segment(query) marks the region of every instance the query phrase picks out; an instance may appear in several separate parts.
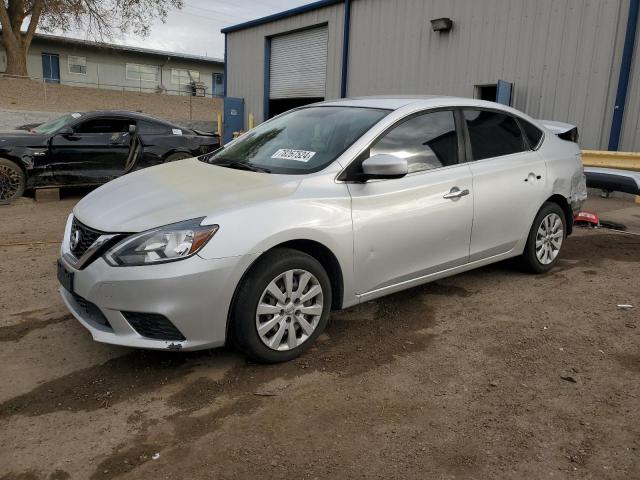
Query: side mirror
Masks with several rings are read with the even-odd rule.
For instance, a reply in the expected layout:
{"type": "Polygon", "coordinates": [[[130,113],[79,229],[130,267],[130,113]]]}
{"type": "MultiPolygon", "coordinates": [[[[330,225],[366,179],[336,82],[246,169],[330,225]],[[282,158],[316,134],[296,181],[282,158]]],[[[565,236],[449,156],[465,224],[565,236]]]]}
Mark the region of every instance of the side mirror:
{"type": "Polygon", "coordinates": [[[388,154],[377,154],[367,159],[362,162],[362,167],[365,178],[370,179],[391,179],[404,177],[408,172],[408,164],[406,159],[401,158],[388,154]]]}
{"type": "Polygon", "coordinates": [[[128,132],[130,135],[134,135],[136,131],[136,125],[134,124],[130,124],[128,128],[128,132]]]}
{"type": "Polygon", "coordinates": [[[73,128],[69,127],[63,127],[57,132],[59,135],[66,136],[73,136],[75,132],[74,132],[73,128]]]}

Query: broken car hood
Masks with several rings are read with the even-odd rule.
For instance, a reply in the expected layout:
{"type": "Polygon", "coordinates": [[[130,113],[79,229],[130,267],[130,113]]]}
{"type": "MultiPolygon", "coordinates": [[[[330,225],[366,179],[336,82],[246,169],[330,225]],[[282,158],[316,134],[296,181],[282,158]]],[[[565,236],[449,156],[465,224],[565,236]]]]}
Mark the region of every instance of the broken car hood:
{"type": "Polygon", "coordinates": [[[110,182],[92,192],[76,205],[73,213],[79,221],[92,228],[105,232],[137,232],[190,219],[212,215],[227,209],[241,207],[291,195],[300,183],[299,177],[278,175],[238,170],[207,164],[194,158],[149,168],[126,175],[110,182]]]}

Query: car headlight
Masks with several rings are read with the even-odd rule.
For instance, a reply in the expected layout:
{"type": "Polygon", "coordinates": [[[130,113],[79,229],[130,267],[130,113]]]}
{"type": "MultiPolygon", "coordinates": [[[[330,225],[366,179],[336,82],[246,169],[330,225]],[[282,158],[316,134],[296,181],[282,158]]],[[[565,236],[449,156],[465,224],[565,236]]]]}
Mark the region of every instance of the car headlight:
{"type": "Polygon", "coordinates": [[[200,226],[202,218],[192,220],[173,224],[132,235],[124,239],[105,253],[104,258],[111,266],[138,266],[170,262],[187,258],[198,252],[219,229],[219,225],[212,225],[200,226]]]}

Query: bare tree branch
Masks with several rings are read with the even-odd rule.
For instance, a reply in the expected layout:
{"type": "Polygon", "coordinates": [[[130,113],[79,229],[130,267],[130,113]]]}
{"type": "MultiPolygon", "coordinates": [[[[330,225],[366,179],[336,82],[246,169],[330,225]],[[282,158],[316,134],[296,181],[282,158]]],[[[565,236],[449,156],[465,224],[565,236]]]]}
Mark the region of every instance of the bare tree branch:
{"type": "Polygon", "coordinates": [[[27,52],[30,45],[36,30],[42,11],[44,4],[44,0],[35,0],[30,10],[30,20],[28,28],[24,36],[23,43],[23,49],[27,52]]]}
{"type": "Polygon", "coordinates": [[[0,43],[5,45],[7,52],[7,71],[17,75],[27,75],[26,66],[26,54],[36,30],[47,32],[59,31],[66,32],[72,29],[83,31],[88,39],[104,41],[113,37],[116,32],[125,33],[131,32],[140,36],[148,35],[150,24],[157,18],[164,22],[169,10],[182,8],[184,0],[0,0],[0,24],[3,32],[0,38],[0,43]],[[21,32],[21,26],[28,17],[29,23],[26,32],[21,32]]]}

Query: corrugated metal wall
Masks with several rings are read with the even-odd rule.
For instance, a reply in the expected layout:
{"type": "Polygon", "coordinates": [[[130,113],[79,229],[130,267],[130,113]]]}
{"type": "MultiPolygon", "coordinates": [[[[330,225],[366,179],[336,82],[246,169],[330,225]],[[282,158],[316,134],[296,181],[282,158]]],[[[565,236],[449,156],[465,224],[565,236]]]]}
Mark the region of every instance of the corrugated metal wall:
{"type": "Polygon", "coordinates": [[[586,148],[603,148],[607,146],[628,8],[627,0],[355,0],[352,4],[351,33],[348,92],[350,96],[388,93],[411,94],[448,94],[473,97],[475,84],[495,83],[499,78],[514,83],[514,106],[537,118],[553,119],[577,124],[580,129],[582,146],[586,148]],[[429,20],[437,17],[451,17],[454,22],[453,31],[444,34],[433,32],[429,20]]]}
{"type": "Polygon", "coordinates": [[[331,99],[340,97],[340,67],[342,47],[343,21],[343,4],[336,5],[323,8],[248,29],[227,34],[227,95],[233,97],[241,97],[245,99],[245,126],[248,121],[248,114],[253,113],[257,121],[261,121],[263,117],[265,38],[271,36],[323,23],[328,23],[328,39],[326,88],[325,99],[331,99]]]}
{"type": "MultiPolygon", "coordinates": [[[[570,122],[580,126],[582,148],[607,149],[629,6],[628,0],[352,0],[348,85],[348,96],[392,94],[446,94],[474,97],[474,85],[497,83],[498,78],[514,83],[513,105],[534,117],[570,122]],[[453,31],[444,34],[433,32],[429,20],[437,17],[451,17],[454,22],[453,31]]],[[[339,98],[343,18],[343,6],[339,4],[227,35],[228,47],[228,95],[245,97],[247,114],[253,111],[258,121],[262,118],[264,55],[264,37],[324,22],[329,24],[326,98],[339,98]]],[[[640,151],[640,40],[637,45],[620,146],[621,150],[640,151]]]]}
{"type": "Polygon", "coordinates": [[[638,20],[637,35],[632,66],[632,70],[629,85],[628,95],[624,113],[622,133],[619,149],[621,151],[632,151],[636,152],[640,151],[640,17],[638,20]]]}

